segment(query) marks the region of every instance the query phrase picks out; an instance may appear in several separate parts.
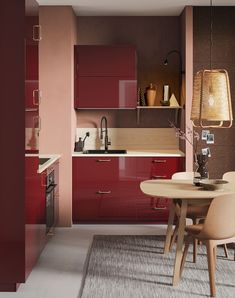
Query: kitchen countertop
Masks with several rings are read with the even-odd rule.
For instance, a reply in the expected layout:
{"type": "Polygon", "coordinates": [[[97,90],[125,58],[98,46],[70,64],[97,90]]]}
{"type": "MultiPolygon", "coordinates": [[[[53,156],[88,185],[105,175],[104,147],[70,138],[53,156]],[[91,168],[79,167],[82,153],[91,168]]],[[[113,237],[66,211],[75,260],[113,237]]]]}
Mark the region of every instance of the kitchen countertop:
{"type": "Polygon", "coordinates": [[[182,151],[175,149],[170,149],[166,150],[127,150],[127,153],[125,154],[84,154],[81,152],[75,152],[71,155],[74,157],[95,157],[99,156],[112,157],[110,156],[117,157],[184,157],[185,155],[182,151]]]}
{"type": "Polygon", "coordinates": [[[35,154],[25,154],[25,157],[33,157],[38,156],[40,158],[51,158],[48,161],[41,165],[39,165],[38,172],[39,173],[41,173],[49,167],[55,162],[60,159],[61,155],[57,154],[39,154],[41,155],[35,154]]]}

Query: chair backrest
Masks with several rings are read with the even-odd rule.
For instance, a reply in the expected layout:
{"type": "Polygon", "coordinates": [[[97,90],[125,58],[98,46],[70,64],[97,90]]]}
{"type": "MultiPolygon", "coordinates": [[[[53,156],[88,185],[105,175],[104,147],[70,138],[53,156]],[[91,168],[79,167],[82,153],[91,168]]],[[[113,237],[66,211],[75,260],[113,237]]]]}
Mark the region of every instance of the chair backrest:
{"type": "Polygon", "coordinates": [[[229,182],[235,182],[235,171],[229,171],[231,172],[227,172],[223,174],[223,179],[229,182]]]}
{"type": "Polygon", "coordinates": [[[202,231],[198,234],[199,238],[208,239],[215,239],[213,240],[226,239],[235,236],[235,194],[231,194],[227,195],[222,195],[214,198],[211,203],[204,223],[202,231]]]}
{"type": "Polygon", "coordinates": [[[196,172],[177,172],[173,174],[171,179],[176,180],[193,180],[195,176],[196,177],[200,177],[200,173],[196,172]]]}

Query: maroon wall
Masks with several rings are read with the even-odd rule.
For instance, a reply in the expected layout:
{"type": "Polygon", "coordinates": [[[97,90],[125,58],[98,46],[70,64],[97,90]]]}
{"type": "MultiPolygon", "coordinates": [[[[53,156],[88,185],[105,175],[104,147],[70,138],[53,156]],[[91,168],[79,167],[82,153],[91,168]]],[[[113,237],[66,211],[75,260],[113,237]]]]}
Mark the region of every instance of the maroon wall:
{"type": "MultiPolygon", "coordinates": [[[[168,52],[172,50],[180,50],[180,17],[78,17],[78,40],[79,44],[131,44],[135,45],[137,49],[138,69],[138,86],[144,90],[151,81],[157,85],[157,101],[159,102],[162,98],[163,84],[169,84],[172,92],[178,95],[179,89],[179,61],[178,56],[174,54],[169,57],[169,65],[164,67],[163,63],[168,52]]],[[[103,111],[105,112],[78,111],[78,126],[86,125],[81,123],[85,117],[98,117],[102,114],[110,115],[113,127],[137,127],[135,111],[103,111]]],[[[168,118],[174,122],[174,113],[161,110],[162,111],[146,111],[141,113],[141,118],[140,127],[168,127],[168,118]]]]}
{"type": "MultiPolygon", "coordinates": [[[[230,78],[233,111],[235,108],[235,32],[235,7],[213,7],[212,13],[213,29],[212,64],[212,68],[224,68],[228,70],[230,78]]],[[[211,129],[209,130],[215,134],[215,144],[209,145],[212,155],[208,163],[209,173],[211,178],[218,178],[222,177],[223,173],[229,171],[235,171],[235,152],[234,148],[235,144],[235,127],[234,125],[229,129],[211,129]]],[[[210,56],[210,7],[194,7],[194,73],[201,69],[209,68],[210,56]]],[[[204,143],[199,145],[200,147],[206,147],[209,146],[204,143]]]]}
{"type": "Polygon", "coordinates": [[[0,29],[1,42],[0,51],[0,83],[0,140],[1,148],[0,195],[0,290],[8,289],[12,286],[8,283],[19,281],[23,277],[24,263],[24,242],[25,238],[24,229],[24,150],[24,21],[25,7],[24,0],[1,0],[0,19],[1,24],[0,29]]]}

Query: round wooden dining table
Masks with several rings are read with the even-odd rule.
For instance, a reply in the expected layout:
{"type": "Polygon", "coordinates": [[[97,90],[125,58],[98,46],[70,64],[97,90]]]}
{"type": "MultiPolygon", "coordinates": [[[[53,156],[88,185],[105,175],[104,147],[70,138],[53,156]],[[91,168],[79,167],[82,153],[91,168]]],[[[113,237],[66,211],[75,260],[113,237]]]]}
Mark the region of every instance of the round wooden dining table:
{"type": "Polygon", "coordinates": [[[210,203],[212,199],[221,195],[230,194],[235,193],[235,183],[228,183],[224,185],[223,189],[212,191],[205,190],[201,187],[198,187],[194,185],[192,180],[185,180],[158,179],[154,180],[147,180],[140,183],[140,187],[143,193],[155,197],[162,197],[171,198],[172,202],[170,206],[170,210],[169,214],[164,251],[164,253],[169,252],[170,243],[173,230],[173,226],[176,209],[175,208],[176,205],[174,201],[179,200],[181,201],[180,205],[181,205],[179,217],[179,225],[176,249],[175,262],[174,266],[173,281],[173,286],[175,286],[179,283],[180,279],[180,266],[183,253],[182,249],[184,240],[185,227],[187,208],[188,204],[193,205],[210,203]]]}

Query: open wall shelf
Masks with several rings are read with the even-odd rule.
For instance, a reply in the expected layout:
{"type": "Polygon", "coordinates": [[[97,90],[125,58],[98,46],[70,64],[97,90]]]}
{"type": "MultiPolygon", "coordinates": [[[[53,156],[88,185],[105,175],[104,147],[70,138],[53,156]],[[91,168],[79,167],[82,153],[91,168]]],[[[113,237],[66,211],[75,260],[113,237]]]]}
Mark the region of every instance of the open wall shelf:
{"type": "Polygon", "coordinates": [[[155,110],[153,109],[159,110],[163,109],[165,110],[169,109],[167,110],[175,110],[175,123],[177,123],[178,117],[178,111],[182,109],[182,107],[180,106],[137,106],[136,110],[137,112],[137,124],[140,124],[140,111],[143,110],[155,110]]]}

